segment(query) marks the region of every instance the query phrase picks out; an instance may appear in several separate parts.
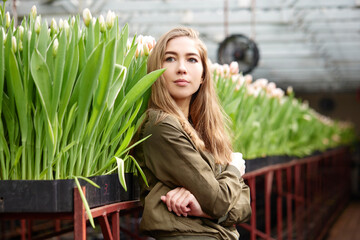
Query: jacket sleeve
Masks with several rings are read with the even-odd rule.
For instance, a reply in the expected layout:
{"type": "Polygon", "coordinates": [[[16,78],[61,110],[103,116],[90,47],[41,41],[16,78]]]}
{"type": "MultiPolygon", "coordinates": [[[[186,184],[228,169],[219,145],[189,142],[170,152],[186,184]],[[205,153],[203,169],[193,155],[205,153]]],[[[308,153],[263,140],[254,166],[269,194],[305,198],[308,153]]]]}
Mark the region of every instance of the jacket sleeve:
{"type": "Polygon", "coordinates": [[[241,191],[239,200],[236,202],[235,206],[231,209],[223,220],[218,222],[220,225],[228,227],[237,224],[248,221],[250,218],[251,214],[250,195],[250,191],[249,187],[245,184],[244,180],[241,177],[240,182],[241,186],[241,191]]]}
{"type": "Polygon", "coordinates": [[[150,138],[144,142],[143,147],[144,156],[146,165],[159,180],[171,188],[180,187],[184,187],[192,193],[196,197],[204,212],[216,219],[225,216],[236,204],[240,197],[240,193],[242,185],[239,181],[240,173],[234,166],[228,166],[228,168],[215,178],[215,176],[210,165],[203,159],[201,155],[195,148],[187,135],[180,128],[168,121],[164,121],[147,128],[144,132],[145,135],[151,134],[150,138]]]}

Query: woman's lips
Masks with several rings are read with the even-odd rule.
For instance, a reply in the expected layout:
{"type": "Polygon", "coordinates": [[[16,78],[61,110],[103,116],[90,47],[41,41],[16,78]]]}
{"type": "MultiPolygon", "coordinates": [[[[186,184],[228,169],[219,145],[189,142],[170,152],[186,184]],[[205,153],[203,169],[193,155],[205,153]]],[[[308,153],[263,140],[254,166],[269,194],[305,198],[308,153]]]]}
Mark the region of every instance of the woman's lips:
{"type": "Polygon", "coordinates": [[[190,83],[188,82],[190,81],[188,81],[184,79],[179,79],[173,82],[175,83],[175,84],[179,86],[185,86],[190,83]]]}

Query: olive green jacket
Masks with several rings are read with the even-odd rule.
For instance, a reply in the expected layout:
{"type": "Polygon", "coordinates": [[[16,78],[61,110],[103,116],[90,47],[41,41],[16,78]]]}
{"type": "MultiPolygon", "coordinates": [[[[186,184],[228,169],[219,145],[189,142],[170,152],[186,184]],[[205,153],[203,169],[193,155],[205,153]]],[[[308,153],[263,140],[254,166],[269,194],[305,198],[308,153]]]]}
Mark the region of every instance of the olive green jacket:
{"type": "Polygon", "coordinates": [[[139,228],[146,234],[155,237],[182,235],[199,235],[216,237],[218,239],[238,239],[239,235],[234,224],[248,220],[251,214],[250,201],[250,192],[248,187],[244,182],[237,168],[231,165],[223,166],[215,164],[213,156],[207,152],[198,151],[190,138],[182,128],[176,117],[169,116],[157,123],[159,111],[155,110],[149,110],[147,119],[141,128],[140,138],[151,135],[149,139],[138,145],[134,152],[135,156],[146,176],[149,186],[140,181],[141,189],[141,200],[144,206],[143,216],[139,228]],[[209,219],[197,217],[188,217],[178,216],[172,212],[169,212],[165,204],[161,201],[160,197],[176,187],[183,187],[190,191],[198,201],[204,212],[214,219],[209,219]]]}

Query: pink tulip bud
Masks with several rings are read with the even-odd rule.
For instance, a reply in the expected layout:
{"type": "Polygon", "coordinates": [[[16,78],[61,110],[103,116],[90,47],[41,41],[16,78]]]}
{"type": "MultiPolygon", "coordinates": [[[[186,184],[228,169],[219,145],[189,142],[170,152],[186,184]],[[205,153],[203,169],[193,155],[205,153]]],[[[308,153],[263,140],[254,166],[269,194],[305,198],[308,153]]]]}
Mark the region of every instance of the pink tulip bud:
{"type": "Polygon", "coordinates": [[[235,74],[239,73],[239,66],[238,62],[234,61],[230,63],[230,73],[231,75],[235,75],[235,74]]]}
{"type": "Polygon", "coordinates": [[[252,75],[248,74],[244,76],[245,80],[246,85],[247,84],[251,84],[253,80],[253,79],[252,75]]]}
{"type": "Polygon", "coordinates": [[[136,58],[137,58],[142,55],[144,54],[143,45],[142,44],[138,44],[137,47],[135,54],[136,58]]]}
{"type": "Polygon", "coordinates": [[[276,84],[273,82],[269,82],[271,83],[268,83],[266,87],[266,91],[267,93],[271,93],[275,88],[276,90],[276,84]]]}
{"type": "Polygon", "coordinates": [[[268,80],[264,78],[259,78],[261,79],[258,79],[253,83],[255,87],[259,87],[260,88],[265,89],[268,83],[268,80]]]}

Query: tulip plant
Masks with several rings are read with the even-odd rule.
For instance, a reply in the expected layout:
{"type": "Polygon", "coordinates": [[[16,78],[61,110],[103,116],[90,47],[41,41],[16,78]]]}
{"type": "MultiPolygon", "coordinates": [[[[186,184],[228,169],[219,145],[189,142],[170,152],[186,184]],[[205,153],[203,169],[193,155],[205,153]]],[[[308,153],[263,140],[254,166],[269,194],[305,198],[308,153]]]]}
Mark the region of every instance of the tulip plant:
{"type": "Polygon", "coordinates": [[[291,87],[287,89],[287,96],[282,89],[276,87],[275,82],[270,82],[266,79],[258,79],[254,82],[251,75],[242,76],[239,72],[237,63],[235,61],[229,65],[212,64],[212,68],[213,78],[215,82],[220,101],[225,111],[229,115],[231,122],[231,130],[234,150],[238,152],[242,152],[247,159],[251,159],[273,155],[285,155],[302,157],[311,154],[315,151],[323,151],[327,149],[341,145],[350,143],[355,140],[355,132],[352,124],[332,120],[316,112],[308,106],[306,102],[302,102],[294,97],[294,93],[291,87]]]}
{"type": "Polygon", "coordinates": [[[136,39],[129,43],[127,25],[120,32],[116,18],[109,11],[106,26],[102,16],[97,19],[91,18],[89,10],[84,11],[85,28],[80,27],[79,17],[59,21],[59,25],[52,19],[50,30],[33,7],[29,20],[24,19],[19,27],[15,28],[9,20],[8,13],[1,12],[1,64],[1,123],[1,179],[61,179],[73,176],[89,176],[107,173],[116,161],[116,157],[127,159],[127,148],[134,133],[145,105],[143,95],[160,74],[161,70],[146,75],[146,55],[134,56],[142,43],[138,44],[136,39]]]}
{"type": "Polygon", "coordinates": [[[124,172],[138,171],[144,176],[136,162],[128,153],[131,147],[145,139],[133,144],[131,140],[138,127],[147,104],[150,86],[162,74],[163,70],[158,70],[147,74],[146,64],[148,55],[154,44],[153,38],[147,37],[129,39],[127,24],[121,30],[118,25],[118,20],[113,12],[109,12],[105,21],[104,17],[92,18],[90,11],[86,8],[83,13],[83,25],[79,15],[58,22],[52,20],[49,28],[47,22],[42,20],[34,6],[28,18],[24,18],[19,26],[14,26],[14,21],[5,10],[4,4],[0,9],[0,180],[28,179],[37,180],[48,180],[74,178],[78,184],[77,178],[108,174],[118,171],[121,184],[125,187],[124,172]]]}

